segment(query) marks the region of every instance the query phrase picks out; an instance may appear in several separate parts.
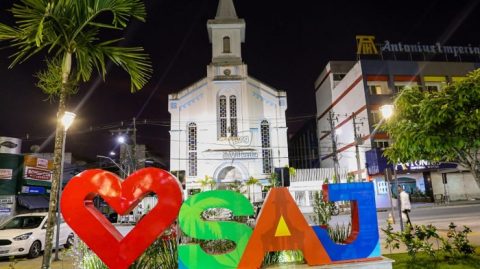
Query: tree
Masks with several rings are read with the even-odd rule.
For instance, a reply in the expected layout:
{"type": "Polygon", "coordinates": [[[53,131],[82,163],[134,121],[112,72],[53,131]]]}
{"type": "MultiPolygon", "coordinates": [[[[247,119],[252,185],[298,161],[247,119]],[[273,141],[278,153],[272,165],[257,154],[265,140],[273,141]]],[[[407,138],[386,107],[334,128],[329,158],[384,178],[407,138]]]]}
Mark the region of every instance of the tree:
{"type": "MultiPolygon", "coordinates": [[[[250,195],[251,193],[251,186],[257,186],[255,185],[261,186],[263,186],[262,185],[259,180],[251,176],[245,183],[246,187],[247,185],[248,193],[248,197],[250,201],[251,199],[250,195]]],[[[255,202],[255,191],[254,189],[253,196],[253,202],[255,202]]]]}
{"type": "Polygon", "coordinates": [[[392,146],[385,151],[385,155],[393,163],[420,160],[426,160],[438,162],[445,161],[453,161],[469,169],[480,189],[480,165],[479,160],[480,138],[480,69],[468,74],[464,80],[449,84],[444,88],[438,91],[426,91],[419,88],[406,88],[396,98],[394,102],[395,109],[392,118],[382,127],[388,134],[393,141],[392,146]]]}
{"type": "Polygon", "coordinates": [[[211,177],[207,175],[205,175],[204,179],[202,179],[198,180],[198,184],[199,182],[200,184],[203,192],[205,188],[205,187],[209,186],[211,191],[212,189],[213,191],[213,187],[216,185],[216,181],[211,177]]]}
{"type": "MultiPolygon", "coordinates": [[[[58,98],[58,119],[64,114],[67,96],[76,92],[75,86],[80,82],[85,82],[89,80],[93,71],[98,71],[104,79],[107,72],[107,61],[111,61],[126,71],[131,78],[131,91],[134,92],[141,89],[146,83],[152,71],[150,62],[142,47],[124,47],[117,45],[122,39],[116,39],[101,41],[100,34],[101,30],[123,30],[131,18],[143,21],[146,15],[145,6],[141,0],[23,0],[15,4],[10,10],[15,20],[15,26],[10,26],[0,23],[0,41],[9,41],[9,46],[16,51],[11,55],[12,61],[10,68],[29,59],[34,55],[39,54],[47,55],[47,70],[39,73],[39,86],[52,97],[58,98]]],[[[54,153],[54,171],[52,180],[46,236],[46,243],[42,268],[50,268],[50,260],[58,190],[60,186],[60,164],[62,157],[61,151],[63,140],[61,123],[57,120],[54,153]]]]}

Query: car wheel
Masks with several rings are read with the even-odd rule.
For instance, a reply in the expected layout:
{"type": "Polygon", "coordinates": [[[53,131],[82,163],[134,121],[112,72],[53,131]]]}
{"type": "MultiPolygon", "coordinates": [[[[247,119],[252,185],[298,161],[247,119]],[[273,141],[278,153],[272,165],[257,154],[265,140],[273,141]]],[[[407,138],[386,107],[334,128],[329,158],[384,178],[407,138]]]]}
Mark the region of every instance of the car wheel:
{"type": "Polygon", "coordinates": [[[65,248],[71,248],[69,247],[73,246],[74,242],[74,235],[72,234],[70,234],[67,239],[65,244],[64,245],[65,248]]]}
{"type": "Polygon", "coordinates": [[[41,252],[41,245],[40,241],[34,241],[31,246],[28,253],[28,257],[30,258],[34,258],[39,256],[41,252]]]}

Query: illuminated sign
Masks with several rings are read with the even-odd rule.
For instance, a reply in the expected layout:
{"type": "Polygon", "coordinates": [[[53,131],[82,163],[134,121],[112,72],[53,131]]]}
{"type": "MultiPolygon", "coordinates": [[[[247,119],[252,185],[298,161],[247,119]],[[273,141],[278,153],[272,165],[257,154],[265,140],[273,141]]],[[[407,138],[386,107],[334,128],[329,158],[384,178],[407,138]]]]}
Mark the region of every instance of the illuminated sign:
{"type": "Polygon", "coordinates": [[[371,55],[372,54],[377,55],[378,51],[375,42],[375,36],[359,35],[356,36],[357,44],[357,54],[367,55],[371,55]]]}
{"type": "Polygon", "coordinates": [[[43,169],[39,169],[34,167],[30,167],[26,166],[25,168],[24,177],[25,179],[43,181],[51,181],[52,179],[53,172],[50,170],[43,169]]]}
{"type": "Polygon", "coordinates": [[[202,212],[212,208],[228,209],[233,217],[248,217],[254,214],[253,206],[244,195],[233,191],[220,190],[204,192],[191,196],[182,204],[182,192],[177,180],[170,174],[162,169],[146,168],[136,172],[123,181],[114,174],[103,170],[88,170],[72,178],[63,192],[61,202],[62,213],[66,221],[78,235],[99,257],[109,268],[126,269],[168,228],[178,217],[180,229],[186,235],[196,240],[229,240],[235,243],[235,247],[232,251],[222,254],[211,254],[204,251],[198,243],[182,244],[178,246],[180,269],[208,268],[222,269],[233,268],[260,268],[265,254],[272,251],[291,250],[301,250],[308,265],[323,265],[341,262],[358,262],[364,259],[380,259],[380,246],[373,183],[324,184],[324,198],[331,201],[351,201],[352,232],[345,242],[338,244],[332,241],[325,227],[309,226],[287,188],[272,188],[268,194],[253,229],[247,225],[233,220],[207,220],[202,217],[202,212]],[[93,199],[99,194],[119,215],[128,215],[149,192],[158,196],[158,204],[136,224],[133,230],[124,237],[116,229],[94,206],[93,199]]]}
{"type": "Polygon", "coordinates": [[[357,45],[357,55],[377,55],[381,53],[409,53],[432,54],[453,54],[453,56],[457,57],[461,55],[467,55],[480,56],[480,47],[471,45],[465,46],[450,46],[444,45],[438,42],[434,44],[423,44],[419,42],[415,44],[407,44],[400,42],[391,42],[387,40],[382,44],[375,43],[375,36],[367,35],[356,35],[357,45]]]}
{"type": "Polygon", "coordinates": [[[0,180],[11,180],[13,176],[13,170],[11,169],[0,169],[0,180]]]}

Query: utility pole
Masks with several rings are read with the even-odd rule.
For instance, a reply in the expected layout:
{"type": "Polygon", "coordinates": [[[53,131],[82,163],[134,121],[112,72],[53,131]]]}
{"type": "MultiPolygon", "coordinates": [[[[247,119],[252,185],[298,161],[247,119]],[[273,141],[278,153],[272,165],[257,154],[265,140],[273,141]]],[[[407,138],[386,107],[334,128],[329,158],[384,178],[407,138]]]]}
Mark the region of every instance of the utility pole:
{"type": "MultiPolygon", "coordinates": [[[[130,128],[113,130],[109,130],[111,134],[117,136],[124,134],[130,139],[132,139],[133,142],[132,151],[131,153],[130,146],[127,139],[124,143],[120,143],[120,163],[122,164],[124,171],[128,173],[125,177],[126,177],[136,169],[136,155],[134,155],[136,150],[135,148],[136,144],[136,124],[134,119],[133,123],[134,127],[133,130],[130,128]],[[133,131],[133,136],[131,137],[129,133],[133,131]]],[[[122,124],[123,127],[123,121],[122,124]]]]}
{"type": "Polygon", "coordinates": [[[133,171],[136,171],[138,165],[137,162],[137,154],[136,133],[136,119],[134,116],[133,121],[133,135],[132,139],[133,143],[132,149],[133,161],[132,159],[133,165],[133,171]]]}
{"type": "Polygon", "coordinates": [[[330,109],[328,119],[330,126],[330,130],[332,145],[332,157],[334,164],[334,171],[335,181],[339,180],[339,173],[338,171],[339,165],[337,153],[337,149],[336,138],[334,121],[338,120],[335,116],[334,112],[330,109]]]}
{"type": "Polygon", "coordinates": [[[356,121],[356,115],[353,111],[352,116],[352,118],[354,134],[355,154],[356,156],[357,170],[357,181],[360,182],[362,181],[362,177],[361,166],[360,158],[359,145],[362,144],[363,144],[363,139],[358,135],[357,131],[357,125],[363,125],[363,122],[360,123],[356,121]]]}

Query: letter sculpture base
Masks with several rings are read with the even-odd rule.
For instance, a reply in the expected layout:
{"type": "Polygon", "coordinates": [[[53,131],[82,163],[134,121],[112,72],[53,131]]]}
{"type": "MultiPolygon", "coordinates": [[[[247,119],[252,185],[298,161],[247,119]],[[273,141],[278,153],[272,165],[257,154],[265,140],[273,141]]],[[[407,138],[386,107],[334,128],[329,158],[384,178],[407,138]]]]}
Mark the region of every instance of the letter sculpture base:
{"type": "Polygon", "coordinates": [[[379,258],[374,260],[369,261],[365,261],[342,263],[338,263],[326,265],[318,266],[309,266],[305,264],[293,264],[275,265],[266,268],[271,269],[310,269],[392,269],[392,264],[394,261],[388,258],[384,257],[379,258]]]}

